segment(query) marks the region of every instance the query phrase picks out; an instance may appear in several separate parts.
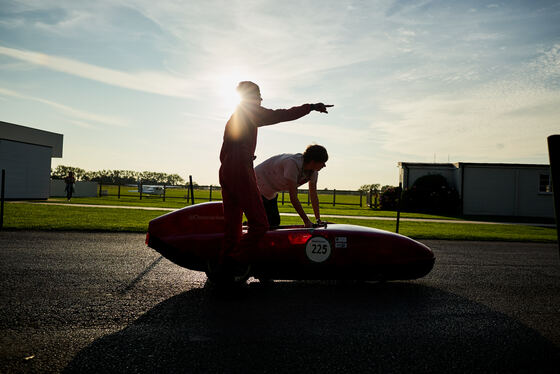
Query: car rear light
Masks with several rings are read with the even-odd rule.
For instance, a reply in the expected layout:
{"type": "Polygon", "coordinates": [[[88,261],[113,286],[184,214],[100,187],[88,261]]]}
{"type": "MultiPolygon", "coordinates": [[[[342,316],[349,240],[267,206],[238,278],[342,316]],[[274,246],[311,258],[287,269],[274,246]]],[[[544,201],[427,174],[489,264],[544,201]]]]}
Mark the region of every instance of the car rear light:
{"type": "Polygon", "coordinates": [[[148,245],[149,245],[149,238],[150,236],[149,231],[146,235],[145,244],[148,245]]]}
{"type": "Polygon", "coordinates": [[[294,233],[288,235],[288,238],[291,245],[298,245],[305,244],[309,239],[312,235],[308,233],[294,233]]]}

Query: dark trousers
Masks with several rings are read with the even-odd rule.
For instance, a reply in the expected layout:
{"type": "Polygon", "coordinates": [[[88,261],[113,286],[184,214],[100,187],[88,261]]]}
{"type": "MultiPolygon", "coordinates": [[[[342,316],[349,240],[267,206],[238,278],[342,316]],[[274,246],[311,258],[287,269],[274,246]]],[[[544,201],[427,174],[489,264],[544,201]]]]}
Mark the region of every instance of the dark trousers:
{"type": "Polygon", "coordinates": [[[72,197],[72,194],[74,189],[72,184],[67,184],[65,189],[67,198],[69,201],[72,197]]]}
{"type": "Polygon", "coordinates": [[[278,202],[277,204],[278,194],[272,199],[266,199],[263,195],[262,198],[263,204],[265,209],[270,228],[271,227],[275,227],[280,225],[280,216],[278,208],[278,202]]]}
{"type": "Polygon", "coordinates": [[[223,163],[220,169],[220,182],[222,189],[222,197],[224,210],[225,228],[223,248],[220,255],[222,259],[226,256],[230,256],[239,262],[246,263],[252,256],[256,255],[255,250],[258,246],[259,241],[268,229],[268,224],[258,188],[252,162],[245,166],[237,164],[231,165],[223,163]],[[243,212],[247,218],[248,224],[247,233],[242,236],[242,222],[243,212]]]}

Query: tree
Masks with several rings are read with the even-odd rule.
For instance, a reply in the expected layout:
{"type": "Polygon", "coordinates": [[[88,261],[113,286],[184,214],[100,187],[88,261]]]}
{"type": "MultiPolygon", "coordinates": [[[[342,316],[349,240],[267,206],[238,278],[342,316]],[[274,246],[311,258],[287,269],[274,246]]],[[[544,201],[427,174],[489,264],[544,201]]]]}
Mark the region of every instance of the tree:
{"type": "MultiPolygon", "coordinates": [[[[111,170],[87,171],[77,168],[72,168],[72,170],[78,170],[81,180],[90,181],[106,184],[136,184],[141,183],[145,184],[174,185],[184,184],[185,182],[183,178],[177,174],[168,174],[160,172],[155,172],[149,171],[139,172],[128,170],[111,170]]],[[[60,167],[53,171],[51,177],[54,179],[61,179],[60,175],[63,179],[66,175],[69,167],[60,167]]]]}
{"type": "Polygon", "coordinates": [[[384,186],[384,190],[381,195],[380,200],[381,210],[397,210],[398,206],[399,193],[400,189],[398,187],[388,186],[384,186]]]}
{"type": "MultiPolygon", "coordinates": [[[[185,180],[177,174],[170,174],[172,175],[167,175],[166,184],[171,185],[181,185],[185,184],[185,180]]],[[[193,185],[195,184],[193,181],[193,185]]]]}
{"type": "Polygon", "coordinates": [[[460,202],[459,196],[457,191],[450,187],[445,177],[439,174],[432,174],[423,176],[417,179],[411,188],[403,192],[403,210],[418,212],[442,214],[455,214],[459,212],[460,202]]]}
{"type": "Polygon", "coordinates": [[[116,170],[112,172],[112,176],[113,184],[135,184],[138,178],[138,172],[127,170],[116,170]]]}
{"type": "Polygon", "coordinates": [[[389,185],[385,185],[381,187],[381,193],[383,193],[389,189],[390,188],[396,188],[396,187],[389,185]]]}
{"type": "Polygon", "coordinates": [[[368,192],[371,190],[375,190],[373,191],[379,190],[380,184],[364,184],[366,185],[362,185],[359,189],[359,191],[368,192]]]}
{"type": "Polygon", "coordinates": [[[53,171],[51,168],[51,179],[63,179],[67,176],[69,172],[73,172],[76,180],[83,180],[83,179],[87,172],[83,169],[75,167],[62,165],[58,165],[53,171]]]}

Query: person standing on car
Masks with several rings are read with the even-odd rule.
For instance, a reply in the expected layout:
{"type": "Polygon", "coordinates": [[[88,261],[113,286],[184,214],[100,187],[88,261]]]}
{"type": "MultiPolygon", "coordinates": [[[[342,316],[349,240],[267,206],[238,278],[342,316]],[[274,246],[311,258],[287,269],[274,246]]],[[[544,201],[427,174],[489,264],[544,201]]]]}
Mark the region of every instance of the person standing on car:
{"type": "Polygon", "coordinates": [[[221,166],[219,172],[219,179],[222,190],[222,197],[224,209],[225,229],[223,246],[219,261],[223,264],[230,263],[243,265],[248,263],[248,252],[257,245],[258,241],[264,234],[269,227],[261,196],[257,186],[253,163],[256,146],[258,129],[260,127],[297,119],[306,115],[315,110],[327,114],[327,108],[332,106],[321,103],[313,104],[305,104],[287,109],[270,110],[261,106],[262,99],[259,86],[249,80],[238,83],[237,90],[242,100],[226,124],[220,154],[221,166]],[[242,218],[244,212],[248,222],[248,233],[242,237],[242,218]]]}
{"type": "Polygon", "coordinates": [[[282,154],[271,157],[255,167],[255,171],[258,187],[261,193],[269,224],[273,227],[280,225],[280,216],[277,204],[278,192],[283,191],[288,191],[291,203],[303,221],[306,227],[312,227],[312,223],[303,209],[298,197],[298,187],[308,182],[309,196],[317,222],[321,222],[320,217],[319,203],[317,193],[317,186],[318,172],[325,167],[328,159],[328,154],[325,148],[320,145],[309,145],[303,154],[299,153],[295,154],[282,154]]]}

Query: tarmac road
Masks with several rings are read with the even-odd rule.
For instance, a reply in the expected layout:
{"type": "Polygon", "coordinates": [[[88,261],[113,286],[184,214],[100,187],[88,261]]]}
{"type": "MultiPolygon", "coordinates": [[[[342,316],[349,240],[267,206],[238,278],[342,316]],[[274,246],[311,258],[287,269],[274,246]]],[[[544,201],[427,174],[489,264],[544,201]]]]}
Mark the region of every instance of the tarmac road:
{"type": "Polygon", "coordinates": [[[0,232],[0,373],[21,372],[219,372],[234,373],[257,372],[384,372],[558,372],[560,361],[560,262],[557,244],[478,242],[425,241],[435,252],[437,260],[433,271],[421,280],[383,283],[297,282],[251,283],[237,292],[223,293],[207,284],[205,275],[178,267],[144,245],[144,235],[131,234],[35,232],[0,232]]]}

